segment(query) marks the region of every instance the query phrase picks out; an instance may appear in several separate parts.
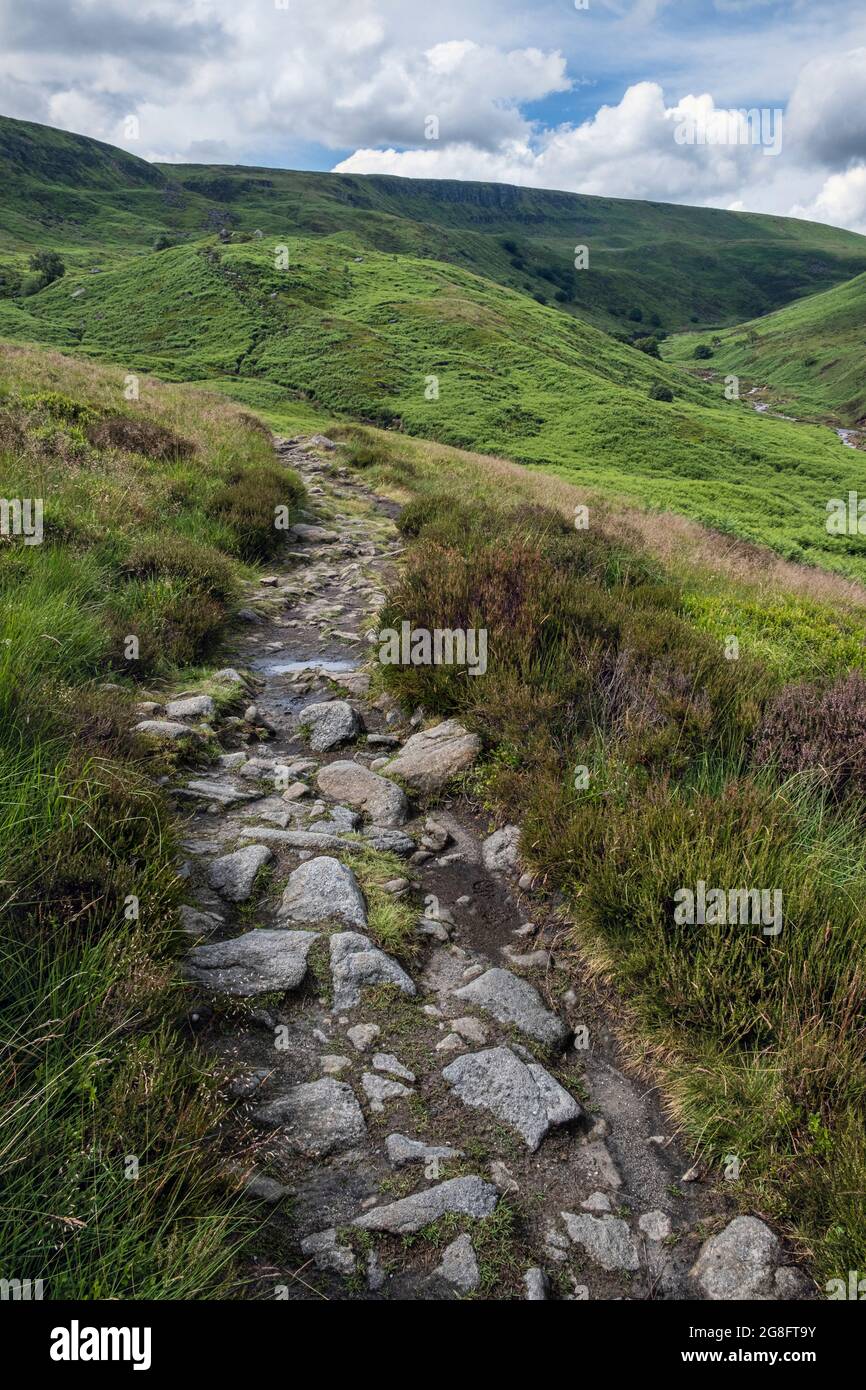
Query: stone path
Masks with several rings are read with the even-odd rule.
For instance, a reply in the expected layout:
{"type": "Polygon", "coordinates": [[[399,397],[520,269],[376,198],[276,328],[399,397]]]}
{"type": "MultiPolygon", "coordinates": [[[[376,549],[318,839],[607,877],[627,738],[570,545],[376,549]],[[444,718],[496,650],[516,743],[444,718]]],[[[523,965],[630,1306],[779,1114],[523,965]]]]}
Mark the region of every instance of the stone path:
{"type": "Polygon", "coordinates": [[[557,953],[558,906],[536,891],[521,867],[518,828],[485,825],[448,787],[448,778],[476,759],[479,741],[455,722],[405,716],[389,698],[370,694],[365,636],[402,550],[391,504],[375,497],[341,463],[329,441],[277,441],[278,456],[304,476],[311,506],[280,563],[249,594],[220,684],[226,700],[184,691],[166,706],[142,705],[141,716],[155,735],[176,740],[179,729],[219,738],[222,754],[208,770],[179,775],[175,792],[187,857],[190,1017],[198,1043],[225,1063],[238,1127],[256,1138],[256,1168],[239,1175],[245,1192],[266,1214],[245,1272],[251,1296],[299,1299],[659,1299],[808,1297],[809,1284],[764,1222],[737,1213],[732,1196],[696,1179],[649,1087],[623,1068],[603,1005],[557,953]],[[412,908],[413,935],[388,950],[388,901],[412,908]]]}

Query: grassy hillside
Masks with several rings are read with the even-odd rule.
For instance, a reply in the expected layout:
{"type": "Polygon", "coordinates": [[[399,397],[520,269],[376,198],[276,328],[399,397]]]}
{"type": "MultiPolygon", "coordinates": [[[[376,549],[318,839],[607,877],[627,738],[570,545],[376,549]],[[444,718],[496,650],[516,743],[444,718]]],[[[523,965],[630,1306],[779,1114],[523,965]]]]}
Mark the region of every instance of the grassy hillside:
{"type": "Polygon", "coordinates": [[[469,786],[483,806],[522,826],[522,854],[540,883],[565,894],[570,920],[556,946],[565,980],[578,958],[622,1000],[621,1027],[635,1062],[662,1091],[678,1131],[699,1152],[710,1180],[730,1179],[730,1154],[739,1159],[737,1180],[721,1182],[732,1201],[781,1222],[813,1261],[819,1287],[866,1259],[864,1210],[866,1059],[863,1030],[866,768],[863,753],[866,683],[861,670],[849,675],[844,639],[832,655],[825,642],[844,611],[850,635],[859,632],[861,669],[864,603],[846,603],[839,581],[827,592],[823,577],[780,566],[762,582],[757,556],[733,556],[710,577],[698,563],[672,570],[616,515],[581,533],[569,523],[578,490],[518,471],[505,487],[507,466],[475,457],[446,462],[437,448],[350,427],[344,435],[368,477],[407,500],[399,521],[409,549],[382,611],[383,625],[488,629],[489,665],[482,681],[453,666],[387,666],[383,676],[405,706],[465,719],[483,736],[487,757],[469,786]],[[677,889],[700,880],[713,885],[771,885],[783,895],[781,932],[771,937],[748,925],[678,925],[673,913],[677,889]],[[732,606],[720,634],[695,621],[695,599],[712,605],[728,596],[732,606]],[[738,660],[726,660],[724,631],[745,637],[738,660]],[[759,642],[774,634],[776,660],[766,663],[759,642]],[[749,610],[758,620],[747,637],[737,616],[749,610]],[[809,633],[825,659],[813,664],[809,633]],[[575,768],[587,769],[587,781],[575,786],[575,768]]]}
{"type": "Polygon", "coordinates": [[[0,492],[4,498],[44,499],[44,535],[32,546],[13,533],[0,537],[0,915],[3,921],[0,988],[3,1087],[0,1096],[0,1237],[5,1273],[46,1280],[46,1295],[55,1298],[199,1298],[225,1291],[242,1222],[219,1161],[209,1143],[224,1111],[215,1078],[190,1051],[184,1035],[185,997],[175,963],[183,948],[175,911],[182,894],[176,829],[156,777],[170,767],[131,733],[136,696],[198,675],[213,653],[246,561],[275,548],[274,504],[296,504],[303,490],[275,461],[268,434],[242,410],[210,395],[142,379],[138,403],[124,400],[124,373],[40,350],[0,347],[0,492]],[[129,1181],[125,1166],[129,1154],[140,1160],[138,1181],[129,1181]]]}
{"type": "MultiPolygon", "coordinates": [[[[818,563],[856,576],[866,576],[866,540],[859,536],[828,536],[825,527],[827,500],[866,487],[865,459],[825,430],[760,417],[743,402],[726,402],[720,385],[705,383],[529,298],[442,263],[368,252],[356,257],[337,239],[291,239],[288,269],[276,269],[277,242],[207,243],[155,253],[94,279],[70,275],[27,300],[23,336],[31,337],[36,322],[51,342],[74,340],[83,350],[137,369],[205,381],[219,380],[244,394],[264,382],[293,399],[464,447],[502,454],[561,472],[568,479],[645,506],[684,513],[718,529],[769,545],[790,558],[818,563]],[[656,386],[669,388],[673,401],[652,399],[656,386]]],[[[8,332],[19,309],[10,305],[0,324],[8,332]]]]}
{"type": "Polygon", "coordinates": [[[866,270],[866,238],[825,226],[790,219],[480,183],[324,174],[242,167],[150,165],[98,141],[0,117],[0,175],[5,190],[0,217],[0,249],[19,270],[33,247],[57,249],[75,266],[95,270],[152,245],[160,231],[181,239],[196,239],[221,227],[262,232],[276,238],[340,235],[357,248],[443,261],[469,270],[608,328],[676,330],[691,324],[732,323],[768,310],[866,270]],[[574,270],[575,246],[590,246],[590,269],[574,270]]]}
{"type": "Polygon", "coordinates": [[[696,345],[703,343],[712,348],[712,357],[700,364],[717,372],[739,374],[748,385],[767,388],[766,396],[783,409],[811,419],[830,419],[849,426],[866,424],[866,275],[860,275],[845,283],[801,300],[767,316],[712,334],[683,334],[665,341],[662,352],[667,360],[684,363],[693,362],[696,345]]]}

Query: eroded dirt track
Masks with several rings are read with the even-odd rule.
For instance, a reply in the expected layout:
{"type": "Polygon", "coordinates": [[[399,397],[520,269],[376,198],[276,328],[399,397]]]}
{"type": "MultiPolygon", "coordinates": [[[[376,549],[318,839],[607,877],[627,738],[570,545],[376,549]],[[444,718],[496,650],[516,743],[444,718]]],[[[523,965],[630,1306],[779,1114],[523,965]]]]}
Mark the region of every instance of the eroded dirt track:
{"type": "Polygon", "coordinates": [[[402,548],[391,503],[375,497],[328,452],[277,440],[278,454],[304,477],[313,513],[290,543],[284,560],[251,595],[229,654],[232,668],[253,674],[245,717],[221,721],[221,762],[178,785],[189,881],[190,976],[197,988],[197,1043],[227,1063],[238,1124],[259,1137],[257,1165],[246,1189],[268,1212],[246,1271],[253,1296],[332,1299],[804,1297],[807,1285],[767,1226],[737,1212],[725,1191],[683,1177],[691,1167],[649,1088],[622,1065],[605,1007],[557,953],[564,924],[558,911],[522,871],[515,829],[490,826],[447,787],[448,768],[472,761],[472,736],[450,727],[430,741],[423,711],[408,719],[388,697],[370,696],[367,636],[402,548]],[[417,918],[413,939],[394,943],[381,934],[387,898],[417,918]],[[402,749],[403,776],[389,779],[389,760],[402,749]]]}

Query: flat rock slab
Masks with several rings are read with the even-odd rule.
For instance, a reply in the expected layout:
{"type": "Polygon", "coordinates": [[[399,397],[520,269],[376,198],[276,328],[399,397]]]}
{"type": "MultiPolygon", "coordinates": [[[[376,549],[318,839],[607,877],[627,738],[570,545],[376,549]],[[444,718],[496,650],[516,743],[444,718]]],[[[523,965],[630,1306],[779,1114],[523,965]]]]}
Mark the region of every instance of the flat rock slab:
{"type": "Polygon", "coordinates": [[[272,852],[266,845],[252,844],[214,860],[208,865],[207,880],[210,886],[230,902],[242,902],[249,898],[256,875],[263,866],[273,858],[272,852]]]}
{"type": "Polygon", "coordinates": [[[315,752],[325,752],[338,745],[356,738],[360,730],[360,723],[356,711],[347,701],[336,700],[308,705],[299,713],[299,724],[301,728],[309,731],[309,748],[315,752]]]}
{"type": "Polygon", "coordinates": [[[321,856],[307,861],[291,873],[281,901],[278,916],[298,923],[321,923],[335,919],[352,926],[364,927],[367,923],[366,907],[362,893],[352,870],[333,857],[321,856]]]}
{"type": "Polygon", "coordinates": [[[372,1209],[356,1218],[353,1224],[362,1229],[399,1234],[411,1234],[448,1213],[457,1213],[480,1219],[493,1213],[499,1199],[499,1193],[494,1185],[474,1175],[449,1180],[385,1206],[372,1209]]]}
{"type": "Polygon", "coordinates": [[[722,1231],[705,1242],[691,1271],[707,1298],[716,1301],[745,1300],[769,1294],[775,1265],[779,1262],[780,1246],[777,1237],[765,1223],[754,1217],[738,1216],[722,1231]]]}
{"type": "Polygon", "coordinates": [[[590,1214],[575,1214],[563,1211],[562,1215],[570,1238],[575,1244],[579,1244],[594,1261],[609,1272],[618,1270],[633,1271],[639,1268],[640,1262],[638,1250],[634,1236],[629,1226],[624,1220],[608,1215],[597,1217],[590,1214]]]}
{"type": "Polygon", "coordinates": [[[387,770],[389,776],[399,777],[405,785],[420,793],[432,793],[442,788],[451,777],[471,766],[479,755],[481,748],[480,739],[454,720],[449,720],[411,736],[406,742],[395,759],[389,763],[387,770]]]}
{"type": "Polygon", "coordinates": [[[318,935],[317,931],[275,931],[260,929],[228,941],[214,941],[190,951],[185,968],[185,976],[217,994],[230,994],[236,998],[248,998],[274,990],[296,990],[307,971],[307,956],[318,935]]]}
{"type": "Polygon", "coordinates": [[[386,1138],[385,1145],[388,1158],[393,1166],[401,1167],[411,1163],[419,1163],[428,1164],[462,1157],[464,1151],[446,1146],[427,1145],[422,1142],[394,1132],[386,1138]]]}
{"type": "Polygon", "coordinates": [[[362,811],[370,820],[381,826],[394,827],[401,825],[408,817],[408,807],[405,795],[398,785],[357,763],[346,760],[333,762],[321,768],[317,775],[317,786],[326,796],[362,811]]]}
{"type": "Polygon", "coordinates": [[[563,1047],[570,1031],[562,1020],[547,1009],[536,989],[526,981],[504,969],[497,967],[489,970],[455,991],[455,997],[473,1003],[502,1023],[518,1027],[522,1032],[551,1047],[563,1047]]]}
{"type": "Polygon", "coordinates": [[[352,1147],[366,1138],[366,1124],[360,1107],[351,1086],[327,1077],[317,1081],[296,1086],[280,1097],[254,1111],[252,1117],[257,1124],[270,1128],[279,1128],[290,1146],[307,1157],[317,1158],[352,1147]]]}
{"type": "Polygon", "coordinates": [[[260,929],[230,940],[206,944],[193,949],[187,960],[184,973],[188,978],[215,993],[222,993],[235,997],[252,997],[262,993],[295,989],[300,985],[306,973],[308,951],[319,934],[315,932],[260,929]]]}
{"type": "Polygon", "coordinates": [[[403,1084],[390,1078],[365,1071],[362,1076],[362,1087],[370,1103],[371,1111],[378,1113],[382,1112],[387,1101],[401,1098],[412,1094],[411,1089],[403,1084]]]}
{"type": "Polygon", "coordinates": [[[584,1115],[581,1106],[543,1067],[535,1063],[526,1064],[507,1047],[499,1047],[459,1057],[443,1070],[443,1075],[464,1104],[476,1109],[486,1109],[497,1119],[521,1135],[530,1150],[535,1151],[552,1127],[578,1121],[584,1115]]]}
{"type": "Polygon", "coordinates": [[[191,727],[178,721],[157,719],[146,719],[134,725],[134,731],[156,739],[171,742],[186,738],[201,742],[202,735],[191,727]]]}
{"type": "Polygon", "coordinates": [[[355,1008],[360,1002],[362,988],[383,984],[394,984],[406,995],[415,996],[416,985],[398,963],[374,945],[369,938],[360,933],[346,932],[330,936],[330,960],[334,993],[333,1008],[338,1012],[355,1008]]]}
{"type": "Polygon", "coordinates": [[[175,788],[174,795],[180,798],[219,803],[221,805],[228,807],[257,798],[261,795],[258,790],[248,787],[241,788],[230,782],[203,778],[192,780],[183,787],[175,788]]]}
{"type": "Polygon", "coordinates": [[[409,835],[397,829],[371,825],[362,830],[362,835],[374,848],[384,852],[389,852],[404,856],[411,854],[415,849],[415,843],[409,835]]]}

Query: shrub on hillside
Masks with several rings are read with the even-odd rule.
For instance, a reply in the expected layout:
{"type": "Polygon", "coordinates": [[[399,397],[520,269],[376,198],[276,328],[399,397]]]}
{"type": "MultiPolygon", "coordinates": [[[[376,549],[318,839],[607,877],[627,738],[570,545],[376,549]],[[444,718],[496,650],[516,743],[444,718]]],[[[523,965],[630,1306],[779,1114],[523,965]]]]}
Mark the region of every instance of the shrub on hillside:
{"type": "Polygon", "coordinates": [[[866,796],[866,678],[859,672],[852,672],[822,690],[814,684],[803,683],[786,686],[769,705],[754,744],[754,760],[757,765],[771,765],[785,778],[805,772],[818,773],[835,797],[866,796]]]}
{"type": "Polygon", "coordinates": [[[635,338],[633,345],[636,349],[656,359],[660,358],[659,348],[657,339],[653,336],[635,338]]]}
{"type": "Polygon", "coordinates": [[[163,426],[144,419],[136,419],[128,416],[116,415],[104,418],[90,425],[87,431],[88,440],[95,448],[113,448],[124,451],[142,454],[161,462],[191,458],[196,452],[195,444],[163,426]]]}
{"type": "Polygon", "coordinates": [[[713,357],[713,353],[711,347],[706,344],[700,344],[695,348],[693,356],[695,360],[707,360],[713,357]]]}
{"type": "Polygon", "coordinates": [[[236,553],[246,561],[254,562],[269,558],[285,538],[285,530],[276,528],[277,508],[287,507],[291,518],[305,495],[302,483],[295,475],[275,465],[259,465],[232,476],[210,502],[209,514],[225,523],[234,533],[236,553]]]}
{"type": "Polygon", "coordinates": [[[649,393],[649,398],[653,400],[667,402],[673,401],[674,397],[673,391],[668,387],[660,383],[655,383],[649,393]]]}

